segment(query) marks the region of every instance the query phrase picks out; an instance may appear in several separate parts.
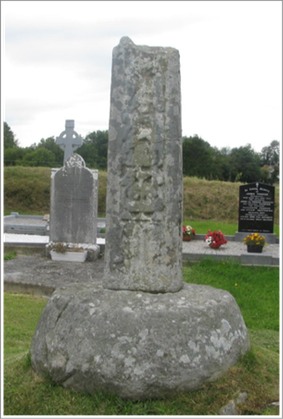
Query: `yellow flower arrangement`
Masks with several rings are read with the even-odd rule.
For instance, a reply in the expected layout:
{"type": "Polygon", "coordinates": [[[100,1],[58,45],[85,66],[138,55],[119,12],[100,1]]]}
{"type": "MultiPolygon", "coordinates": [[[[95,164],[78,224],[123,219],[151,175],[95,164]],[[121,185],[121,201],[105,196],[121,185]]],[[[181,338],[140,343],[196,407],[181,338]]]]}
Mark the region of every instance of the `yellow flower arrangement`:
{"type": "Polygon", "coordinates": [[[259,233],[255,232],[257,233],[251,233],[244,238],[244,242],[246,245],[263,246],[265,245],[265,237],[259,233]]]}

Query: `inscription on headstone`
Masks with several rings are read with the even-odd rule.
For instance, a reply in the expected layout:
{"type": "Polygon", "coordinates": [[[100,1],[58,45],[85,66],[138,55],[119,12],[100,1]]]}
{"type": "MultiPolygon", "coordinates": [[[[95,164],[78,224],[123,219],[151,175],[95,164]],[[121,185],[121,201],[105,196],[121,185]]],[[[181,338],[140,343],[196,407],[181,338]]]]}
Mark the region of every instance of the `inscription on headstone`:
{"type": "Polygon", "coordinates": [[[97,202],[98,174],[97,170],[91,170],[85,167],[85,163],[82,157],[77,154],[73,154],[66,162],[63,168],[52,173],[51,184],[51,208],[50,231],[50,239],[54,242],[83,243],[95,244],[97,235],[97,202]]]}
{"type": "Polygon", "coordinates": [[[250,232],[273,233],[274,221],[274,188],[273,186],[257,182],[240,186],[239,191],[239,207],[238,230],[240,232],[250,232]]]}
{"type": "Polygon", "coordinates": [[[64,163],[71,157],[75,150],[81,146],[82,144],[82,137],[77,134],[74,130],[74,126],[75,126],[74,120],[66,120],[65,123],[65,131],[62,132],[56,139],[56,144],[60,146],[61,150],[62,148],[64,152],[64,163]]]}

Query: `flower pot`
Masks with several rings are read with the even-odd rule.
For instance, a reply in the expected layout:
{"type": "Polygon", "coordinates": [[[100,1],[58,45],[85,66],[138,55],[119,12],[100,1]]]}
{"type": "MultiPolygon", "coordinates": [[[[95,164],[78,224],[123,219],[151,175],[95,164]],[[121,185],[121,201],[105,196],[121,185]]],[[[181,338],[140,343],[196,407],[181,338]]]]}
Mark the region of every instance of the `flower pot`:
{"type": "Polygon", "coordinates": [[[247,245],[247,251],[250,253],[262,253],[263,247],[262,245],[247,245]]]}
{"type": "Polygon", "coordinates": [[[191,237],[187,235],[183,235],[183,241],[190,241],[193,239],[191,237]]]}
{"type": "Polygon", "coordinates": [[[77,252],[67,251],[63,253],[57,252],[53,250],[50,251],[51,259],[54,261],[58,261],[77,262],[85,262],[87,255],[87,250],[81,252],[77,252]]]}

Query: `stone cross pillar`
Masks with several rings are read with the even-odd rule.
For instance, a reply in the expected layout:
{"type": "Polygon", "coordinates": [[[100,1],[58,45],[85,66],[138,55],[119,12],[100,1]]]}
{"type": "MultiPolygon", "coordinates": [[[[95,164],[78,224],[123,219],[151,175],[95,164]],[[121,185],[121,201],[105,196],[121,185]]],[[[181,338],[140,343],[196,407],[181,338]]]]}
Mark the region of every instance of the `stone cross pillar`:
{"type": "Polygon", "coordinates": [[[62,132],[56,139],[56,144],[60,146],[60,148],[64,150],[64,165],[68,158],[72,156],[73,152],[82,145],[82,137],[77,134],[74,130],[74,120],[66,120],[65,123],[65,131],[62,132]]]}
{"type": "Polygon", "coordinates": [[[182,242],[181,238],[182,210],[182,155],[181,132],[180,77],[179,53],[176,49],[159,47],[137,46],[128,38],[124,37],[113,51],[108,156],[107,223],[105,258],[104,288],[117,289],[138,290],[152,292],[176,292],[182,288],[182,242]]]}
{"type": "MultiPolygon", "coordinates": [[[[77,283],[56,289],[45,308],[31,343],[31,365],[38,375],[50,377],[55,383],[84,393],[107,392],[131,400],[162,399],[200,388],[225,372],[249,349],[249,335],[236,301],[228,292],[210,287],[182,282],[181,222],[182,206],[182,164],[179,53],[173,48],[154,48],[135,46],[129,38],[123,38],[113,52],[108,165],[107,222],[104,288],[78,274],[77,283]]],[[[59,190],[64,184],[62,177],[81,168],[79,159],[75,168],[66,167],[58,180],[59,190]]],[[[84,178],[76,185],[79,192],[86,183],[84,178]]],[[[68,196],[59,196],[63,209],[68,196]]],[[[71,209],[79,213],[72,203],[71,209]]]]}

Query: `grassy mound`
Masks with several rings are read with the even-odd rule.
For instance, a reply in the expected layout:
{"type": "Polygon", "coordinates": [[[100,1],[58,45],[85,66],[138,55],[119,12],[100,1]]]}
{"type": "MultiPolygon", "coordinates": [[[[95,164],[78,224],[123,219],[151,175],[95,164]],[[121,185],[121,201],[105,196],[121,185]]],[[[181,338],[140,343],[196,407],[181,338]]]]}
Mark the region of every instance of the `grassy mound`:
{"type": "MultiPolygon", "coordinates": [[[[225,182],[219,181],[210,181],[193,177],[184,177],[183,182],[183,216],[185,220],[214,220],[232,222],[237,223],[238,218],[239,194],[239,189],[240,183],[225,182]]],[[[13,211],[23,214],[44,214],[49,213],[50,205],[50,182],[51,172],[50,168],[40,167],[24,167],[17,166],[13,167],[5,167],[4,172],[4,204],[5,214],[9,214],[13,211]]],[[[98,206],[98,211],[99,215],[104,216],[106,209],[106,195],[107,173],[103,171],[99,171],[98,206]]],[[[279,224],[279,187],[275,187],[275,224],[279,224]]]]}

